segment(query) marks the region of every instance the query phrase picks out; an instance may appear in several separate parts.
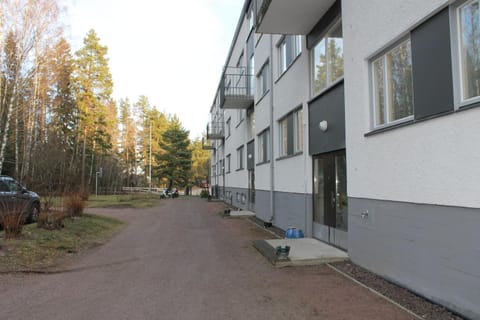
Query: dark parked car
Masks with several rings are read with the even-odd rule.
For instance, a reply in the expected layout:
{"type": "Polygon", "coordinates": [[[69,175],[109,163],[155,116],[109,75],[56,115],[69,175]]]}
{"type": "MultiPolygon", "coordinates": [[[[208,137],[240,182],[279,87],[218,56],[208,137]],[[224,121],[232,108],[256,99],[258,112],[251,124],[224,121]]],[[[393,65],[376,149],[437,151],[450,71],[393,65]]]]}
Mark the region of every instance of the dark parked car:
{"type": "Polygon", "coordinates": [[[21,210],[24,218],[24,222],[29,223],[36,222],[40,212],[40,199],[37,193],[28,190],[15,180],[8,176],[0,176],[0,210],[21,210]]]}

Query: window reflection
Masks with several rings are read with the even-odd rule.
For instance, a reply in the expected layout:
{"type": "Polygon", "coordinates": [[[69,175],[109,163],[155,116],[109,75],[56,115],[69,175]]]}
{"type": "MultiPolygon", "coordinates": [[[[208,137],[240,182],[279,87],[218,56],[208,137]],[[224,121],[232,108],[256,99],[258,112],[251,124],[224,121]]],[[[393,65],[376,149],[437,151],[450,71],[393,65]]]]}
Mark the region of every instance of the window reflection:
{"type": "Polygon", "coordinates": [[[460,16],[461,67],[463,91],[462,94],[464,100],[480,96],[480,18],[479,1],[469,1],[463,6],[459,8],[460,16]]]}
{"type": "Polygon", "coordinates": [[[343,77],[344,72],[343,59],[343,38],[341,21],[338,21],[322,40],[318,43],[314,49],[314,57],[313,61],[314,65],[313,72],[313,93],[316,95],[333,83],[343,77]]]}

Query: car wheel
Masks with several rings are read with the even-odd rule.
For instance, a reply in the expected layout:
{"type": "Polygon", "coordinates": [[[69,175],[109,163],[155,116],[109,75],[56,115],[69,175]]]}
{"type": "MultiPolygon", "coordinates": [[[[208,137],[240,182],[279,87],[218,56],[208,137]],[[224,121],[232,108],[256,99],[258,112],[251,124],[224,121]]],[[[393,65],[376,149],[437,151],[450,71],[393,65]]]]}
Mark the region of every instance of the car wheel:
{"type": "Polygon", "coordinates": [[[29,219],[28,219],[30,223],[33,223],[37,221],[40,213],[40,209],[38,205],[39,204],[34,204],[30,210],[29,219]]]}

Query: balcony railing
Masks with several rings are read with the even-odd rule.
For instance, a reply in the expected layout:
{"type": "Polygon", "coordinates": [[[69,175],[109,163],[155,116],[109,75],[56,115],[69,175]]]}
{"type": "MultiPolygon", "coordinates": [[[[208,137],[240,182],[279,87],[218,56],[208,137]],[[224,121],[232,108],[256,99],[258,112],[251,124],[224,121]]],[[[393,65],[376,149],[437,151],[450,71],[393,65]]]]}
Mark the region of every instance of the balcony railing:
{"type": "Polygon", "coordinates": [[[221,82],[220,91],[220,105],[222,108],[233,109],[247,109],[254,103],[254,76],[247,74],[246,68],[242,67],[227,67],[224,72],[221,82]]]}
{"type": "Polygon", "coordinates": [[[211,121],[207,126],[207,139],[212,140],[219,140],[224,139],[225,136],[224,131],[224,125],[223,121],[211,121]]]}
{"type": "Polygon", "coordinates": [[[205,140],[205,138],[202,138],[202,149],[205,150],[214,150],[215,148],[209,140],[205,140]]]}

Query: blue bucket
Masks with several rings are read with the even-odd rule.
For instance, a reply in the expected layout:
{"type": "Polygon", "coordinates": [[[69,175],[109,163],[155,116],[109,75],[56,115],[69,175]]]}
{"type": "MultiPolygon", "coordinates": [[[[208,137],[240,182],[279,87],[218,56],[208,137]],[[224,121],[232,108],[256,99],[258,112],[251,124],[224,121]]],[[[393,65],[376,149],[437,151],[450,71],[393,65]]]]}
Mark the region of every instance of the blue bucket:
{"type": "Polygon", "coordinates": [[[291,239],[304,238],[304,234],[302,230],[294,227],[291,227],[286,230],[285,236],[287,239],[291,239]]]}

